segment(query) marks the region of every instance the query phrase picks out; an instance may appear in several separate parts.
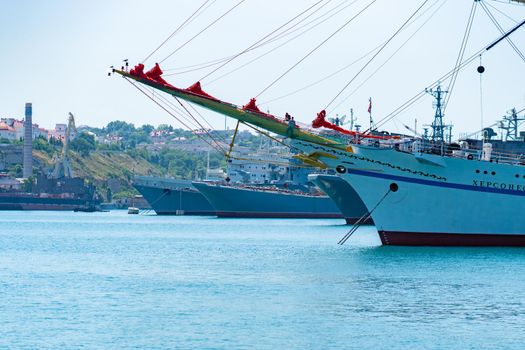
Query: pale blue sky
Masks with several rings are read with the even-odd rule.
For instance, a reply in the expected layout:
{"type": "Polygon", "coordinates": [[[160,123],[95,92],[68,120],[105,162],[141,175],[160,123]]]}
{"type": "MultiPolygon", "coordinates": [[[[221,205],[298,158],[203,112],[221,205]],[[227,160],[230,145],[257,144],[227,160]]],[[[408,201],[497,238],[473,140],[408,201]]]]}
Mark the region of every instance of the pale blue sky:
{"type": "MultiPolygon", "coordinates": [[[[77,123],[101,127],[111,120],[121,119],[138,125],[168,123],[178,126],[174,120],[122,79],[105,75],[110,65],[120,65],[122,59],[127,58],[134,63],[142,60],[204,1],[132,1],[0,0],[0,62],[3,73],[0,82],[0,117],[22,117],[25,101],[34,102],[34,121],[47,128],[66,121],[69,110],[76,115],[77,123]]],[[[425,6],[429,10],[395,39],[342,95],[346,96],[360,88],[332,112],[344,114],[353,106],[361,124],[367,124],[368,96],[373,97],[375,118],[380,119],[453,67],[473,0],[429,0],[425,6]],[[360,83],[389,57],[443,2],[445,2],[423,28],[375,75],[359,88],[360,83]]],[[[259,98],[261,103],[290,92],[324,77],[358,58],[387,39],[395,30],[421,4],[423,0],[377,0],[368,10],[259,98]]],[[[226,17],[163,63],[163,68],[178,68],[227,56],[242,50],[315,2],[309,1],[247,0],[226,17]]],[[[275,46],[268,45],[238,59],[203,81],[203,88],[217,97],[238,104],[244,104],[367,4],[371,0],[357,0],[354,4],[315,29],[235,73],[210,84],[212,80],[275,46]]],[[[484,112],[485,125],[491,124],[512,107],[523,108],[525,104],[524,72],[525,64],[505,42],[482,56],[486,71],[483,78],[484,112]]],[[[324,82],[302,92],[261,106],[279,115],[289,112],[302,122],[310,122],[367,61],[363,60],[324,82]]],[[[456,132],[479,130],[479,77],[473,64],[460,73],[447,113],[448,120],[455,124],[456,132]]],[[[233,5],[239,0],[216,0],[209,9],[167,43],[146,65],[159,61],[233,5]]],[[[497,37],[498,32],[479,6],[465,58],[497,37]]],[[[432,98],[427,96],[397,119],[412,126],[416,117],[419,125],[432,122],[432,98]]],[[[484,0],[517,21],[525,18],[525,6],[517,6],[504,1],[484,0]]],[[[209,72],[209,69],[166,77],[173,85],[186,87],[209,72]]],[[[511,38],[525,52],[525,29],[520,29],[511,38]]],[[[506,30],[516,23],[489,7],[506,30]]],[[[353,1],[330,0],[318,15],[336,6],[343,6],[353,1]]],[[[207,111],[204,115],[217,127],[223,126],[223,118],[207,111]]],[[[387,128],[397,132],[402,130],[400,122],[391,122],[387,128]]]]}

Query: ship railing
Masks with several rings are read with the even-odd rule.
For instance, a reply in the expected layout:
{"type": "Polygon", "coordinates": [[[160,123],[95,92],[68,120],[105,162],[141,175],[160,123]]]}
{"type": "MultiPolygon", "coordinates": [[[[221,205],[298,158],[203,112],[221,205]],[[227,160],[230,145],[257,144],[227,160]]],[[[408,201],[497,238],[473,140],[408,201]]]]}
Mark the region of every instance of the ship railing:
{"type": "Polygon", "coordinates": [[[484,153],[483,149],[473,148],[461,150],[453,150],[450,156],[458,158],[465,158],[470,160],[474,160],[491,162],[508,164],[517,165],[525,165],[525,154],[514,153],[510,152],[501,152],[491,151],[489,155],[484,153]]]}
{"type": "Polygon", "coordinates": [[[467,148],[458,148],[457,144],[453,145],[449,144],[443,144],[433,143],[428,140],[418,139],[407,139],[409,138],[393,141],[391,140],[376,142],[370,145],[381,148],[393,148],[400,151],[414,153],[428,153],[459,158],[463,158],[473,160],[501,163],[517,165],[525,165],[525,153],[509,152],[504,152],[491,150],[490,155],[485,153],[483,149],[479,148],[474,148],[470,146],[467,148]]]}

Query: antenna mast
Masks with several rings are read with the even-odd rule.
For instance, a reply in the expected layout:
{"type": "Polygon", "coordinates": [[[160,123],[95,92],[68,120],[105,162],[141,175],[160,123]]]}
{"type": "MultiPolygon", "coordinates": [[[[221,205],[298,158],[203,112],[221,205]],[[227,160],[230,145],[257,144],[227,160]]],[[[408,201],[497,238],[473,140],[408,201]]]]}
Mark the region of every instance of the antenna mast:
{"type": "Polygon", "coordinates": [[[449,92],[441,89],[441,85],[438,85],[436,89],[428,89],[424,90],[435,98],[434,106],[435,110],[434,122],[430,125],[426,125],[431,127],[432,131],[431,138],[432,141],[438,143],[443,143],[446,141],[445,136],[445,131],[448,130],[449,134],[447,138],[449,141],[451,138],[451,133],[452,125],[447,125],[443,124],[443,120],[444,116],[443,111],[443,103],[444,95],[449,92]]]}

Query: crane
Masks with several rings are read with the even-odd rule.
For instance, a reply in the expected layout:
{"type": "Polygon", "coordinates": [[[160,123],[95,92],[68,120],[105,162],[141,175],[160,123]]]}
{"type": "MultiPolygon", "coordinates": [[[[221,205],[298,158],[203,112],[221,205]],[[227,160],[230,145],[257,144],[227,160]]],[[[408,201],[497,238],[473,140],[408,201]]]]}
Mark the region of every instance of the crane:
{"type": "Polygon", "coordinates": [[[74,177],[73,172],[69,159],[69,147],[71,139],[72,131],[77,132],[75,121],[73,114],[69,111],[68,118],[68,123],[65,135],[64,137],[62,150],[59,159],[55,161],[54,169],[52,173],[52,177],[57,179],[65,177],[66,178],[70,178],[74,177]]]}

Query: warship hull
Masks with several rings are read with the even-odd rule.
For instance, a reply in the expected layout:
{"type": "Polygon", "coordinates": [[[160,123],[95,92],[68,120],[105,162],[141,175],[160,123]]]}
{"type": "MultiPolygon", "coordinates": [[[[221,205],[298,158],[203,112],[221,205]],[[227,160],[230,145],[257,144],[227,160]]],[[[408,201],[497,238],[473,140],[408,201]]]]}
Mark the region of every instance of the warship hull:
{"type": "Polygon", "coordinates": [[[215,210],[204,196],[191,185],[191,181],[168,179],[153,177],[135,177],[133,185],[143,196],[158,215],[191,215],[214,216],[215,210]]]}
{"type": "Polygon", "coordinates": [[[284,191],[269,190],[261,188],[219,185],[206,183],[194,182],[193,186],[199,190],[208,200],[214,207],[219,217],[269,218],[343,218],[342,214],[333,201],[327,196],[307,195],[284,191]]]}
{"type": "MultiPolygon", "coordinates": [[[[312,174],[307,178],[318,187],[326,194],[330,197],[342,213],[348,225],[349,224],[354,224],[360,220],[364,216],[369,212],[357,193],[347,181],[336,175],[312,174]]],[[[365,225],[373,225],[373,222],[372,218],[368,218],[361,223],[365,225]]]]}

